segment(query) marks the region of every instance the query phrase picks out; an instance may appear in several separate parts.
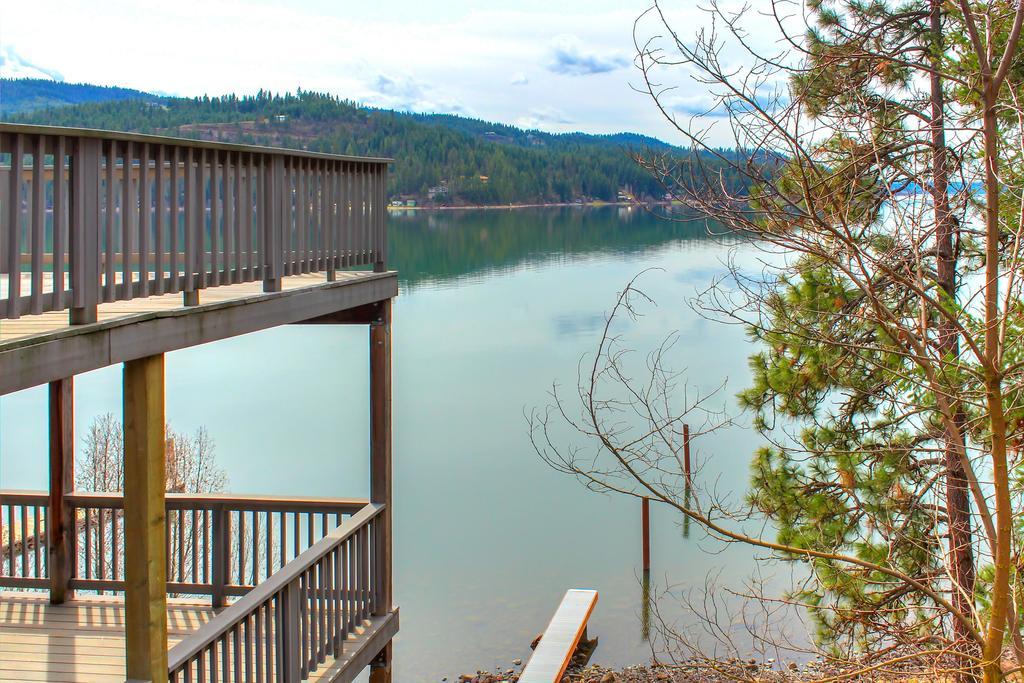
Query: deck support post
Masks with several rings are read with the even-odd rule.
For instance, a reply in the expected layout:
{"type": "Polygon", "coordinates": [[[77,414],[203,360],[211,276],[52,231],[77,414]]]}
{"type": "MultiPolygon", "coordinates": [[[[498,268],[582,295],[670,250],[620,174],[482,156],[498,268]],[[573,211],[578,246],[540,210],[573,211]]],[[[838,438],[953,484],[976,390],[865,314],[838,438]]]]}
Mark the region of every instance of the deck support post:
{"type": "Polygon", "coordinates": [[[49,383],[49,496],[47,520],[48,562],[50,578],[50,603],[61,604],[74,596],[69,585],[73,570],[75,531],[74,510],[66,503],[66,496],[73,491],[74,483],[74,416],[73,377],[67,377],[49,383]]]}
{"type": "Polygon", "coordinates": [[[124,434],[124,502],[126,678],[157,682],[168,680],[165,518],[165,469],[166,453],[165,436],[164,355],[159,354],[124,363],[123,386],[124,434]]]}
{"type": "MultiPolygon", "coordinates": [[[[376,565],[378,569],[375,586],[374,615],[381,616],[388,614],[392,608],[392,406],[391,326],[392,300],[381,301],[379,317],[370,323],[370,404],[371,426],[370,449],[370,501],[385,505],[378,528],[379,536],[376,540],[376,565]]],[[[390,641],[371,663],[370,683],[390,683],[392,651],[390,641]]]]}
{"type": "Polygon", "coordinates": [[[79,138],[71,162],[69,177],[70,198],[69,227],[69,272],[72,300],[68,321],[72,325],[88,324],[97,322],[99,295],[99,239],[100,211],[99,200],[100,184],[101,144],[99,139],[79,138]]]}

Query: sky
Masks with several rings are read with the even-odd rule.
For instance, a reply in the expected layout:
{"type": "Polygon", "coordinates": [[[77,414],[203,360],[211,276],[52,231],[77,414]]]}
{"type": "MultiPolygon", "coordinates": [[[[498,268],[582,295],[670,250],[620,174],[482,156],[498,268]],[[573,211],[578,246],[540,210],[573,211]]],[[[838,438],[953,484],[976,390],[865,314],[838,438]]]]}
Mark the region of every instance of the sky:
{"type": "MultiPolygon", "coordinates": [[[[375,106],[411,111],[452,113],[553,132],[578,130],[591,133],[640,132],[675,142],[682,140],[656,111],[649,97],[633,90],[643,82],[633,63],[633,21],[649,6],[648,0],[434,0],[181,0],[154,2],[147,0],[7,0],[0,4],[0,75],[27,75],[126,87],[178,96],[304,89],[322,91],[375,106]]],[[[698,111],[707,93],[682,70],[678,71],[674,101],[698,111]]],[[[675,25],[684,29],[706,21],[694,0],[668,0],[675,25]]]]}

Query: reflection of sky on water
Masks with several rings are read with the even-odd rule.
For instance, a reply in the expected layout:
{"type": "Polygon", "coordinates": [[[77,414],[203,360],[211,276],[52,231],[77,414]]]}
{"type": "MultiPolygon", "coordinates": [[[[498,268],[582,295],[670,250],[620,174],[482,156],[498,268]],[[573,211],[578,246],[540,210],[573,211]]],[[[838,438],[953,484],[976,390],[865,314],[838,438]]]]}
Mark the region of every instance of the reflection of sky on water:
{"type": "MultiPolygon", "coordinates": [[[[395,433],[396,597],[402,609],[402,631],[395,646],[398,679],[435,680],[523,658],[567,587],[594,587],[601,593],[590,631],[601,638],[595,661],[620,665],[644,661],[651,652],[641,636],[640,511],[636,501],[592,493],[543,464],[529,446],[523,411],[545,405],[552,382],[574,387],[579,358],[592,351],[606,314],[622,287],[644,267],[643,289],[658,303],[622,329],[632,347],[646,352],[674,332],[680,336],[669,361],[704,392],[727,380],[726,401],[749,380],[745,356],[752,350],[740,327],[715,324],[695,314],[685,303],[721,268],[731,248],[632,211],[624,223],[615,209],[471,213],[454,218],[421,213],[392,222],[392,262],[406,278],[395,309],[395,433]]],[[[367,477],[367,332],[362,327],[292,326],[168,354],[168,418],[179,431],[207,425],[235,493],[365,496],[367,477]]],[[[710,575],[716,595],[737,604],[720,586],[740,589],[755,567],[751,549],[718,544],[693,526],[685,540],[680,517],[656,505],[652,510],[653,593],[674,587],[674,597],[661,601],[661,615],[685,627],[695,625],[681,596],[703,596],[710,575]]],[[[46,484],[45,390],[35,389],[4,398],[0,412],[0,486],[42,489],[46,484]]],[[[741,424],[693,445],[702,484],[741,500],[748,481],[747,463],[758,439],[741,424]]],[[[77,378],[77,439],[97,414],[120,411],[120,368],[109,368],[77,378]]],[[[786,575],[787,569],[766,567],[768,574],[786,575]]]]}

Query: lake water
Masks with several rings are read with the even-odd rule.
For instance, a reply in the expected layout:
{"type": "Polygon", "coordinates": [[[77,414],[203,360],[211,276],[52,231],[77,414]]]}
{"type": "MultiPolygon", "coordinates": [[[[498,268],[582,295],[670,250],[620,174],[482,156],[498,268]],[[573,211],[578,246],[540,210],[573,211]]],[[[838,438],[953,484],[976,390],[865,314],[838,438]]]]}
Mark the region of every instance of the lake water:
{"type": "MultiPolygon", "coordinates": [[[[635,209],[609,208],[411,213],[390,218],[391,266],[399,270],[401,292],[394,311],[395,590],[402,621],[395,651],[396,680],[435,680],[528,657],[531,638],[542,630],[566,588],[590,586],[601,593],[589,632],[601,639],[594,661],[617,665],[647,661],[652,650],[642,637],[639,504],[632,500],[593,493],[544,464],[530,446],[524,411],[546,405],[552,380],[573,386],[580,357],[592,350],[617,293],[638,271],[654,267],[642,284],[658,305],[625,331],[635,349],[651,348],[674,330],[680,335],[671,362],[686,369],[689,383],[707,389],[728,380],[728,398],[747,383],[750,345],[740,328],[705,320],[686,303],[722,270],[731,251],[742,259],[746,248],[708,240],[702,223],[670,223],[635,209]]],[[[296,325],[169,354],[167,361],[167,414],[175,430],[190,432],[204,424],[216,441],[218,462],[227,470],[231,492],[363,497],[367,494],[368,405],[367,328],[296,325]]],[[[684,540],[679,519],[664,508],[652,508],[652,580],[656,587],[702,591],[709,575],[737,589],[755,568],[753,551],[739,546],[720,547],[696,531],[684,540]]],[[[45,489],[46,484],[46,391],[37,388],[0,399],[0,487],[45,489]]],[[[741,498],[748,481],[747,463],[760,440],[740,425],[693,443],[705,483],[741,498]]],[[[78,439],[96,414],[120,411],[119,367],[86,374],[76,381],[78,439]]],[[[665,599],[664,613],[685,625],[693,621],[684,608],[665,599]]]]}

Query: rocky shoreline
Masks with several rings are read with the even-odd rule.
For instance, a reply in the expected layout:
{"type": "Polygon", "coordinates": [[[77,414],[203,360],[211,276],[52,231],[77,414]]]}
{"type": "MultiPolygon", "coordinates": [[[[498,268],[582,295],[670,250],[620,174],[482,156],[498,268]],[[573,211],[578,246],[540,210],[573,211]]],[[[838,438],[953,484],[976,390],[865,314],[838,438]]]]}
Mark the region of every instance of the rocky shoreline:
{"type": "MultiPolygon", "coordinates": [[[[802,664],[788,661],[781,662],[771,658],[759,659],[740,659],[732,658],[720,660],[694,659],[676,664],[663,664],[659,663],[612,668],[600,665],[570,666],[560,683],[734,683],[738,681],[769,683],[807,683],[825,680],[908,682],[928,681],[935,683],[951,680],[946,672],[951,670],[952,662],[940,660],[929,660],[928,665],[894,656],[886,665],[876,661],[874,665],[826,662],[819,658],[802,664]],[[930,669],[932,674],[921,674],[930,669]]],[[[492,671],[480,670],[471,674],[463,674],[452,679],[442,678],[443,683],[517,683],[523,668],[523,661],[515,659],[508,668],[499,668],[492,671]]]]}

